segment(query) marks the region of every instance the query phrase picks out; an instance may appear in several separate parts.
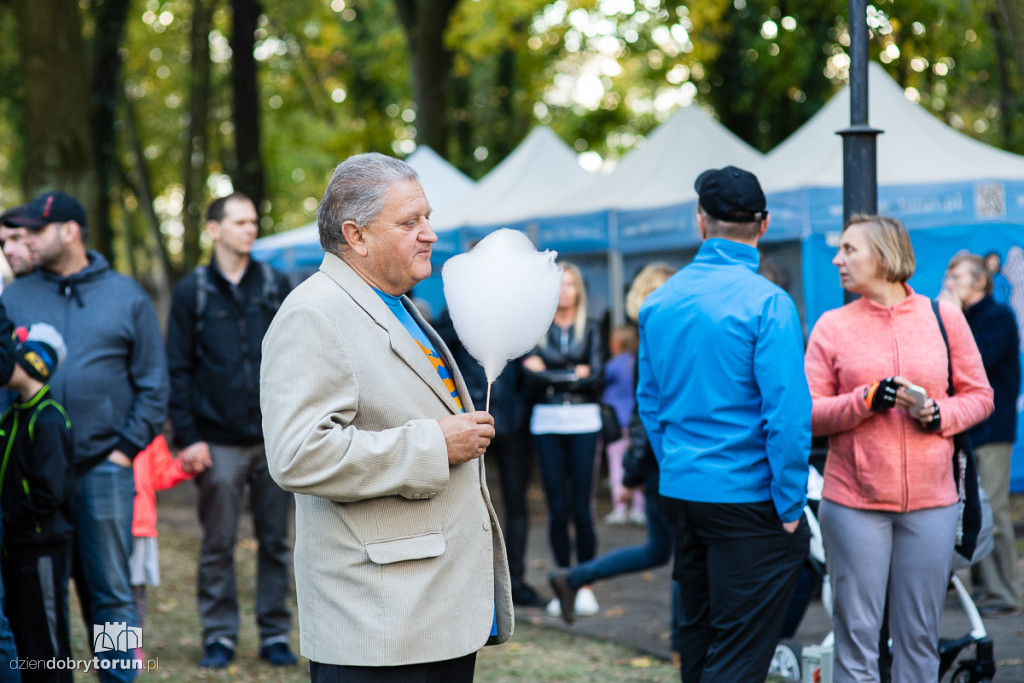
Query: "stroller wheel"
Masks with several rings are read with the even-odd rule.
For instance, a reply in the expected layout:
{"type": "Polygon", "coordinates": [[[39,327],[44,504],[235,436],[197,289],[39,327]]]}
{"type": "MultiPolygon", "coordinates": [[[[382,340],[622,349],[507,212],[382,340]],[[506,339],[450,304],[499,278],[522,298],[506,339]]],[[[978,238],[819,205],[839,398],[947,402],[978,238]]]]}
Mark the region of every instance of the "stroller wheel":
{"type": "Polygon", "coordinates": [[[950,683],[991,683],[991,678],[985,677],[976,677],[973,668],[968,666],[960,666],[953,674],[950,680],[950,683]]]}
{"type": "Polygon", "coordinates": [[[801,681],[801,667],[802,663],[801,656],[802,648],[800,644],[791,639],[783,639],[777,645],[770,664],[769,675],[779,677],[786,681],[797,682],[801,681]]]}

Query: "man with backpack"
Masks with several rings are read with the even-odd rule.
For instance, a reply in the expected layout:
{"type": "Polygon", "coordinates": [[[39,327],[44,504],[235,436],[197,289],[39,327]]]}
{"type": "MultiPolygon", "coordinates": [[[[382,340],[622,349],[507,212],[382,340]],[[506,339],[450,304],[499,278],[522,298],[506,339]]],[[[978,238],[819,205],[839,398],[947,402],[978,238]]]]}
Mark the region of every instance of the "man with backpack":
{"type": "Polygon", "coordinates": [[[184,470],[198,473],[199,518],[204,531],[198,570],[198,604],[203,633],[204,654],[198,666],[224,669],[234,657],[239,624],[234,562],[234,549],[244,492],[248,485],[255,532],[259,546],[256,611],[260,640],[260,657],[275,665],[284,666],[298,663],[287,642],[292,618],[288,607],[290,551],[286,526],[293,495],[282,490],[269,475],[263,437],[259,390],[262,339],[291,284],[283,274],[249,256],[258,232],[258,216],[253,202],[240,192],[216,200],[208,207],[206,228],[215,243],[209,266],[199,266],[177,284],[173,292],[167,336],[167,349],[171,388],[170,414],[184,470]]]}

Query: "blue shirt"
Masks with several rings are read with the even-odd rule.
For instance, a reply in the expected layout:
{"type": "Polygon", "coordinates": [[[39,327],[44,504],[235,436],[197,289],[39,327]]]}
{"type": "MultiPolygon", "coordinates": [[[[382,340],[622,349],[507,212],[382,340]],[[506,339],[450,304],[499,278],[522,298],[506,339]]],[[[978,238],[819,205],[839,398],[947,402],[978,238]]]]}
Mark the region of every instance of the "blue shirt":
{"type": "Polygon", "coordinates": [[[704,242],[692,264],[682,269],[646,299],[639,316],[641,342],[638,363],[638,409],[661,469],[660,494],[682,500],[718,503],[750,503],[771,500],[782,522],[798,520],[805,503],[811,433],[811,399],[803,368],[803,334],[794,301],[784,291],[756,273],[760,259],[756,248],[715,237],[704,242]]]}
{"type": "Polygon", "coordinates": [[[400,296],[391,295],[378,289],[373,288],[403,326],[409,333],[431,363],[446,387],[459,409],[464,412],[464,407],[459,396],[453,377],[449,369],[441,358],[430,339],[405,307],[400,296]]]}

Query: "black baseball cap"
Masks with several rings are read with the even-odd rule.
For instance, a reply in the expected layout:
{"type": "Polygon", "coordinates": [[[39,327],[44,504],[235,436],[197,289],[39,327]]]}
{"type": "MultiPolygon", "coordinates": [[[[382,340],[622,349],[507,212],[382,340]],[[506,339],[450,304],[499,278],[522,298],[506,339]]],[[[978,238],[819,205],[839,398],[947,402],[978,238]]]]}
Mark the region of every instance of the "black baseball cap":
{"type": "Polygon", "coordinates": [[[8,217],[17,216],[24,212],[28,208],[28,204],[22,204],[15,207],[8,209],[1,214],[0,215],[0,225],[11,227],[17,227],[8,223],[8,217]]]}
{"type": "Polygon", "coordinates": [[[698,194],[700,205],[708,215],[723,221],[741,223],[765,220],[768,214],[765,195],[755,175],[745,170],[732,166],[727,166],[720,169],[709,169],[700,174],[696,180],[694,187],[698,194]]]}
{"type": "Polygon", "coordinates": [[[42,193],[31,200],[28,204],[5,213],[3,217],[3,224],[14,227],[24,227],[34,229],[41,228],[51,223],[64,223],[70,221],[75,221],[81,226],[86,226],[86,214],[84,208],[78,200],[63,192],[57,191],[42,193]]]}

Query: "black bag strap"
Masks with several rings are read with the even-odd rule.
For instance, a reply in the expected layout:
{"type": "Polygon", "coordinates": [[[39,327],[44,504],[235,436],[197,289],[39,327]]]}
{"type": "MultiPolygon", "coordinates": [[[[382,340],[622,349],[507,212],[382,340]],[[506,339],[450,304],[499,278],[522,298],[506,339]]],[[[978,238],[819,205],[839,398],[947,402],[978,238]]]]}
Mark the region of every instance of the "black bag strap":
{"type": "Polygon", "coordinates": [[[948,396],[953,396],[954,390],[952,376],[952,370],[951,355],[948,337],[940,312],[938,300],[931,300],[931,306],[937,320],[939,328],[941,334],[946,348],[947,356],[948,387],[947,392],[948,396]]]}

